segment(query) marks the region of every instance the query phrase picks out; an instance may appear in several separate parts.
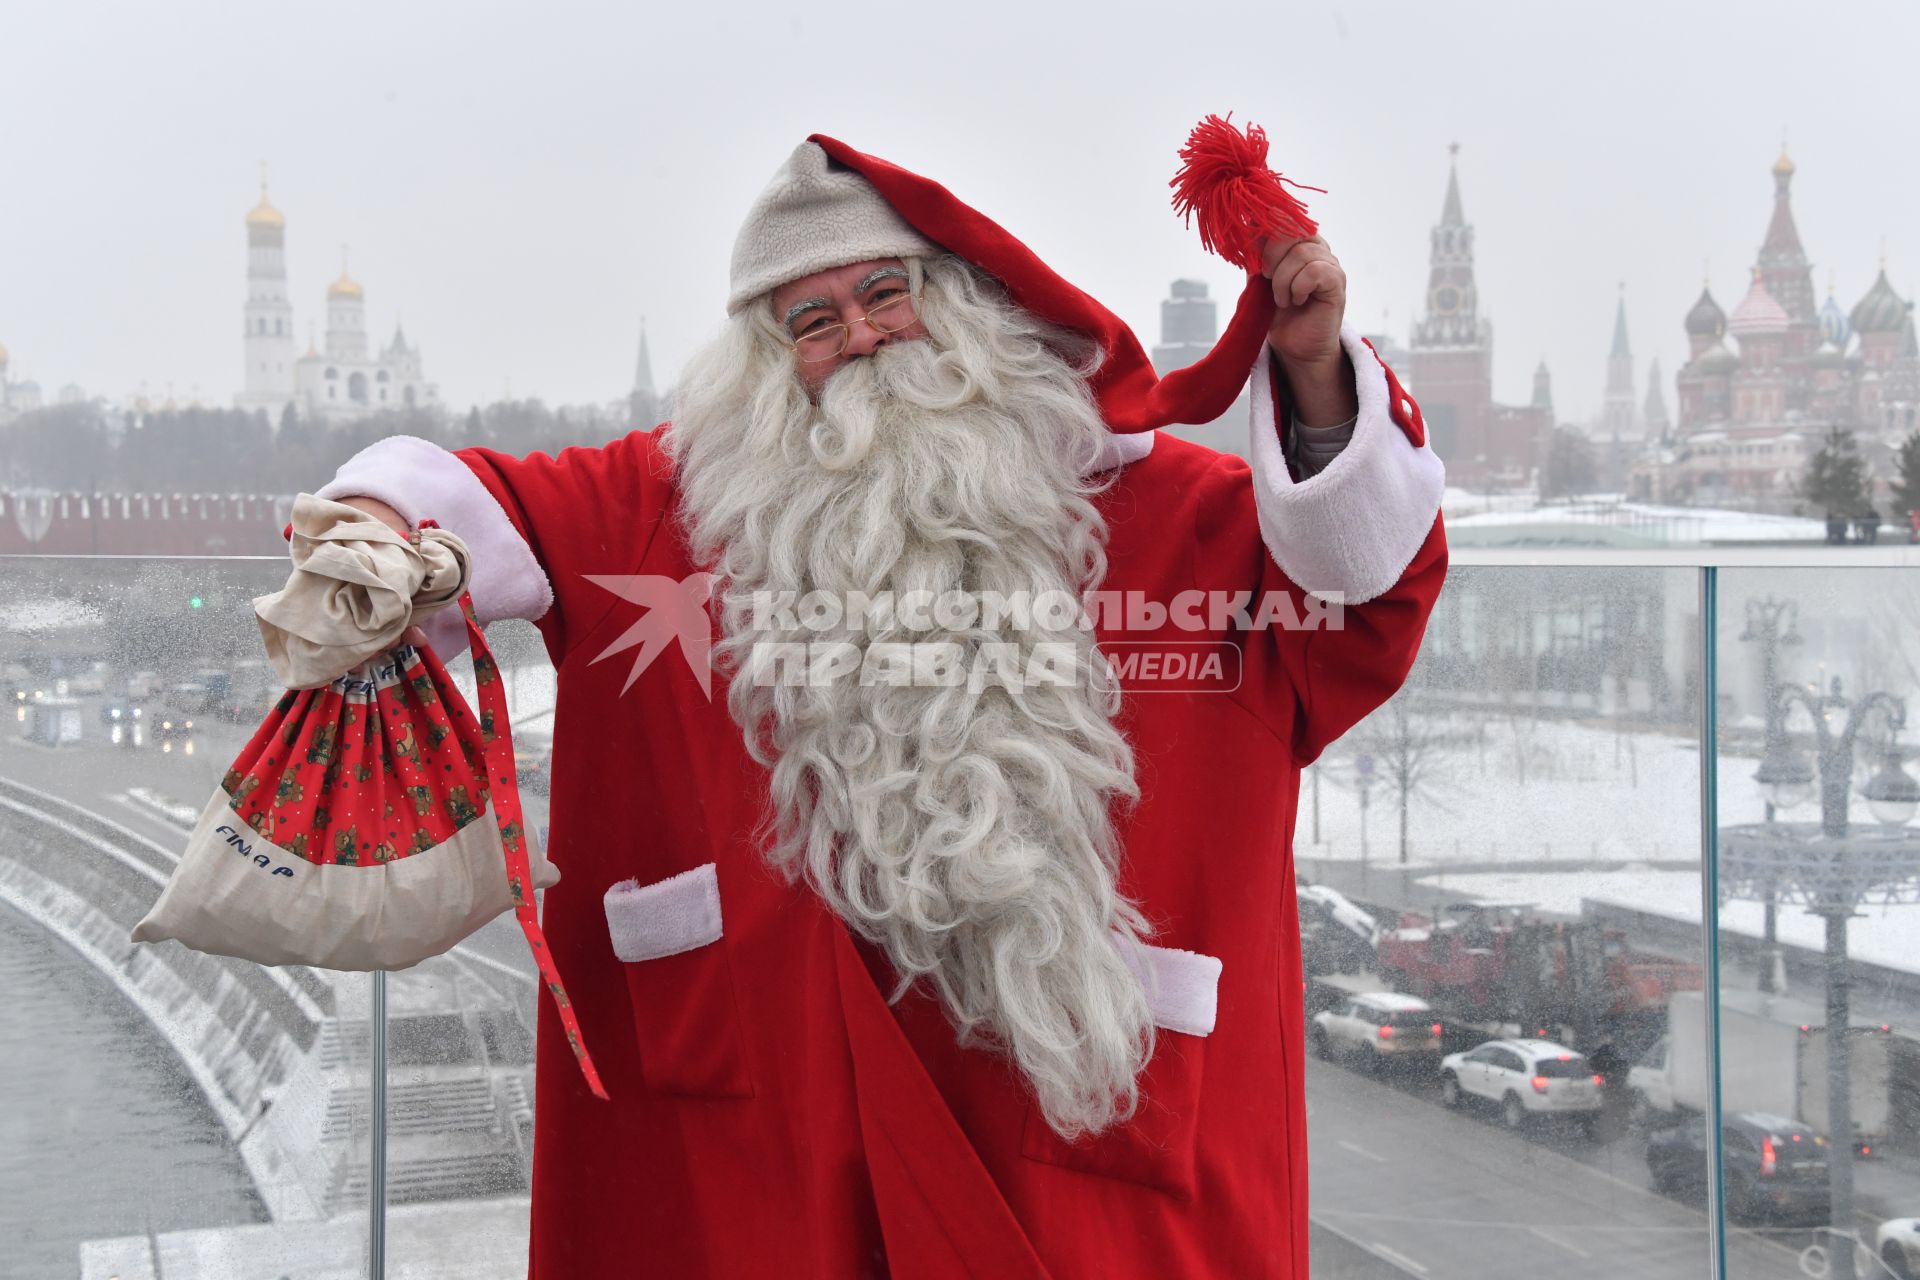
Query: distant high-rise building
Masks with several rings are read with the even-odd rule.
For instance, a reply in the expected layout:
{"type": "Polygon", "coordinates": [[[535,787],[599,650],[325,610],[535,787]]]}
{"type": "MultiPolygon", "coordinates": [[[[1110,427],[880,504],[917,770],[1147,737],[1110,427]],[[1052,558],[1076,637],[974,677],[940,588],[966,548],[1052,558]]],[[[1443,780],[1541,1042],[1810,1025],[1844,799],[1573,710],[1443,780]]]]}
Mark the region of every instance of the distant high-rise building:
{"type": "Polygon", "coordinates": [[[1420,403],[1437,453],[1447,461],[1449,480],[1462,485],[1496,486],[1529,484],[1542,462],[1552,414],[1533,405],[1509,406],[1495,403],[1492,385],[1492,324],[1480,311],[1474,269],[1474,230],[1464,217],[1457,167],[1458,144],[1454,143],[1441,219],[1430,232],[1430,266],[1425,315],[1413,325],[1409,366],[1403,371],[1408,388],[1420,403]]]}
{"type": "Polygon", "coordinates": [[[1156,371],[1162,375],[1187,366],[1208,354],[1217,338],[1218,330],[1216,303],[1209,297],[1208,287],[1203,281],[1179,279],[1172,282],[1169,295],[1161,304],[1161,342],[1152,349],[1151,358],[1156,371]]]}
{"type": "Polygon", "coordinates": [[[1533,380],[1533,391],[1530,407],[1552,415],[1553,407],[1550,370],[1543,358],[1536,367],[1533,380]]]}
{"type": "MultiPolygon", "coordinates": [[[[1151,359],[1156,372],[1162,376],[1196,362],[1211,351],[1218,337],[1217,310],[1205,282],[1180,278],[1171,283],[1168,297],[1161,304],[1161,341],[1151,349],[1151,359]]],[[[1244,390],[1227,412],[1209,424],[1179,425],[1162,428],[1217,450],[1247,456],[1250,442],[1249,409],[1244,390]]]]}
{"type": "Polygon", "coordinates": [[[364,289],[342,265],[341,275],[327,288],[327,322],[324,351],[310,341],[305,354],[295,358],[294,319],[287,282],[286,217],[271,202],[263,179],[260,201],[246,216],[248,243],[248,294],[244,309],[243,390],[234,398],[237,407],[262,410],[275,422],[290,403],[303,416],[322,421],[349,419],[384,410],[437,406],[438,388],[425,381],[419,347],[409,344],[398,324],[389,344],[377,352],[370,351],[364,289]]]}

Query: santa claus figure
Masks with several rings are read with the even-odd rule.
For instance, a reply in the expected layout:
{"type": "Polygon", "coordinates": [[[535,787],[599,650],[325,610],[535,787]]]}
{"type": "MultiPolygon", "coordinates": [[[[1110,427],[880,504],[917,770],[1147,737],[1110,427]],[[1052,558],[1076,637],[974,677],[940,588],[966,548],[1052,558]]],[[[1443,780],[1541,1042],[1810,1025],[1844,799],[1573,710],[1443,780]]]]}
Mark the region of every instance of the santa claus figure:
{"type": "MultiPolygon", "coordinates": [[[[1323,238],[1274,236],[1251,246],[1247,292],[1210,356],[1161,380],[1128,329],[1004,230],[933,182],[822,136],[794,151],[749,214],[734,250],[725,330],[682,371],[672,424],[548,458],[390,438],[355,456],[323,490],[403,526],[431,517],[469,543],[477,617],[533,620],[558,671],[550,853],[565,879],[545,896],[546,932],[611,1102],[592,1096],[550,1007],[540,1017],[530,1273],[539,1280],[627,1277],[1281,1277],[1307,1274],[1301,979],[1291,848],[1300,767],[1401,685],[1445,573],[1440,467],[1411,397],[1343,319],[1346,279],[1323,238]],[[1219,417],[1250,382],[1252,465],[1153,428],[1219,417]]],[[[429,638],[450,658],[459,619],[429,638]]]]}

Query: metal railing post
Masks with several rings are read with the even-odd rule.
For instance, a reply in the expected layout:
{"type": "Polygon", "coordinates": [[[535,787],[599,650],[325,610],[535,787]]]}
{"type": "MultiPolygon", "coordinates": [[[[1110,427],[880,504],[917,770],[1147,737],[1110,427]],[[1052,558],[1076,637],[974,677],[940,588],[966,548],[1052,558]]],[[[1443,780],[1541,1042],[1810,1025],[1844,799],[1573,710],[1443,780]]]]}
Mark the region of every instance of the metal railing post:
{"type": "Polygon", "coordinates": [[[369,1280],[384,1280],[385,1262],[385,1242],[387,1115],[387,1065],[386,976],[384,970],[371,973],[370,1034],[371,1038],[370,1077],[371,1135],[369,1157],[369,1280]]]}
{"type": "Polygon", "coordinates": [[[1709,1230],[1709,1274],[1716,1280],[1727,1280],[1724,1181],[1721,1135],[1722,1114],[1720,1060],[1720,976],[1717,789],[1717,567],[1709,565],[1700,568],[1701,671],[1700,772],[1703,948],[1705,959],[1705,978],[1702,1005],[1706,1020],[1705,1035],[1708,1108],[1704,1120],[1706,1207],[1709,1230]]]}

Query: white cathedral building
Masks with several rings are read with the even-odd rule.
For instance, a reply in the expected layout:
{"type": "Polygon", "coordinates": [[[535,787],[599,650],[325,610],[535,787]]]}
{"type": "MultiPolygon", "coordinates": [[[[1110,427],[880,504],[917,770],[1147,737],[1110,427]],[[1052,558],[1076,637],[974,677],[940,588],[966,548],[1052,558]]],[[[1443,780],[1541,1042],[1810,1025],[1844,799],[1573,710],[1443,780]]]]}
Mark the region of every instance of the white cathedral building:
{"type": "Polygon", "coordinates": [[[271,204],[263,181],[260,202],[245,216],[248,241],[248,294],[244,309],[244,388],[234,399],[238,408],[264,410],[275,424],[289,403],[308,421],[341,421],[387,410],[438,406],[438,388],[425,380],[418,346],[410,346],[399,326],[384,350],[370,350],[363,286],[349,275],[343,262],[341,275],[327,288],[327,324],[324,348],[314,346],[310,331],[306,353],[296,356],[293,311],[287,288],[284,215],[271,204]]]}

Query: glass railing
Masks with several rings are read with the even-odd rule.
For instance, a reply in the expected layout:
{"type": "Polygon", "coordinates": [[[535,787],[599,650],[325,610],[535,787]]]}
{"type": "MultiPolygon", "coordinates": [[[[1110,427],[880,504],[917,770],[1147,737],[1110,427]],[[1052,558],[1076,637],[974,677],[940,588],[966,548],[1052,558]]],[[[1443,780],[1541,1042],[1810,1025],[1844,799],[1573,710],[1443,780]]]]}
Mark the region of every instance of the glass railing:
{"type": "MultiPolygon", "coordinates": [[[[1407,687],[1302,775],[1295,843],[1306,967],[1309,1134],[1316,1274],[1355,1277],[1904,1275],[1920,1253],[1920,991],[1919,870],[1897,699],[1920,697],[1920,587],[1905,549],[1823,553],[1459,555],[1407,687]]],[[[448,955],[385,977],[262,967],[127,941],[271,694],[249,602],[285,581],[285,560],[0,559],[0,825],[0,1106],[8,1139],[0,1152],[0,1277],[148,1278],[403,1273],[414,1261],[477,1280],[524,1275],[533,1117],[534,972],[511,917],[492,923],[448,955]]],[[[528,826],[547,822],[541,747],[553,703],[553,675],[530,625],[491,628],[519,738],[528,826]]]]}

